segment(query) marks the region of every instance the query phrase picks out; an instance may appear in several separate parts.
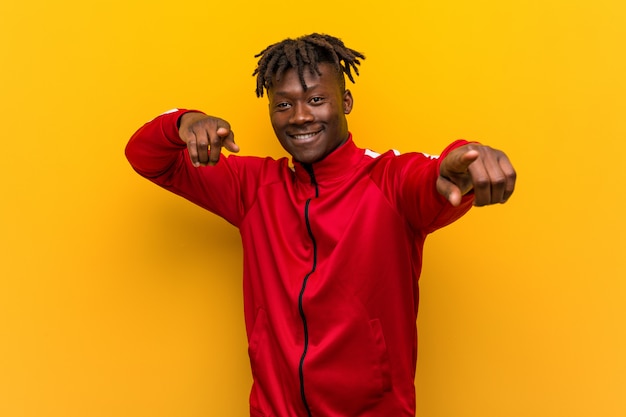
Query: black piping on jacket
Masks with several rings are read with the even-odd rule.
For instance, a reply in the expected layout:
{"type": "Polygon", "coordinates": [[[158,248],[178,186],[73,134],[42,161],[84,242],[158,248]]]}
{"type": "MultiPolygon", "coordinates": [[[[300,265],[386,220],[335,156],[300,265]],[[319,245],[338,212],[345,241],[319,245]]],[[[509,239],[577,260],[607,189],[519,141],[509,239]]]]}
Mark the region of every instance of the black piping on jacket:
{"type": "MultiPolygon", "coordinates": [[[[315,238],[310,225],[309,216],[309,208],[313,197],[306,200],[304,211],[304,217],[308,234],[313,246],[313,260],[311,269],[304,278],[298,300],[298,306],[303,326],[304,336],[304,341],[303,352],[300,360],[299,367],[300,390],[303,403],[307,413],[308,417],[313,417],[306,397],[304,382],[304,374],[303,369],[305,358],[307,354],[309,341],[308,329],[306,317],[303,306],[303,298],[309,277],[314,273],[317,267],[317,246],[315,238]]],[[[311,179],[311,183],[315,188],[315,198],[319,198],[319,189],[315,177],[312,165],[308,164],[303,164],[304,169],[309,173],[311,179]]]]}

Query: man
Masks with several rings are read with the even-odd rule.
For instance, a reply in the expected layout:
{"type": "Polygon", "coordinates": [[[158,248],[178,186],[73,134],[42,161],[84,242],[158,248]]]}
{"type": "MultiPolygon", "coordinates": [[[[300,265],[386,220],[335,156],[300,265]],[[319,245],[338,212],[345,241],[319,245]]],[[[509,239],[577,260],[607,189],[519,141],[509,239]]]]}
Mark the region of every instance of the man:
{"type": "Polygon", "coordinates": [[[260,53],[256,71],[258,97],[267,91],[271,124],[280,143],[293,160],[219,155],[222,147],[238,153],[230,125],[224,120],[194,111],[174,110],[146,124],[131,138],[125,153],[136,171],[156,183],[221,216],[240,229],[244,253],[244,312],[254,384],[250,396],[251,416],[381,416],[412,416],[416,413],[414,384],[417,349],[416,323],[422,250],[426,235],[460,218],[470,207],[506,202],[514,190],[515,172],[504,153],[475,143],[456,141],[437,158],[415,153],[400,155],[390,151],[382,155],[355,146],[345,118],[353,108],[353,96],[345,87],[344,74],[352,81],[363,55],[346,47],[341,40],[327,35],[314,34],[273,44],[260,53]]]}

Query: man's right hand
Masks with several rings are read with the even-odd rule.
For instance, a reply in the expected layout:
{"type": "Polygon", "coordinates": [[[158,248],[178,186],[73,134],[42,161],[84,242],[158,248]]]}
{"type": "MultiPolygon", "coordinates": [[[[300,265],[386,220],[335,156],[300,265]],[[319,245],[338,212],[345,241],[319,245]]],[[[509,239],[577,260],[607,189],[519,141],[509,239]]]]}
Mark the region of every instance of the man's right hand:
{"type": "Polygon", "coordinates": [[[226,148],[228,151],[236,153],[240,150],[239,146],[234,142],[234,134],[230,127],[229,123],[222,119],[210,116],[197,112],[188,112],[181,116],[179,132],[180,137],[187,145],[188,152],[192,162],[195,167],[204,166],[213,166],[218,162],[222,147],[226,148]]]}

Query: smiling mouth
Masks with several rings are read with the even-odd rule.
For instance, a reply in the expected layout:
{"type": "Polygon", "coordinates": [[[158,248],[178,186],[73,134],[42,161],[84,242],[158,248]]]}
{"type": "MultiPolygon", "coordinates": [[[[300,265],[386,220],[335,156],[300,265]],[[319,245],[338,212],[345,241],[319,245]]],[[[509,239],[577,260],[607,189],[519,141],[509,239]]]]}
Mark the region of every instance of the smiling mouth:
{"type": "Polygon", "coordinates": [[[314,137],[322,131],[320,129],[319,131],[311,132],[296,134],[290,134],[289,136],[295,140],[300,140],[302,141],[310,139],[314,137]]]}

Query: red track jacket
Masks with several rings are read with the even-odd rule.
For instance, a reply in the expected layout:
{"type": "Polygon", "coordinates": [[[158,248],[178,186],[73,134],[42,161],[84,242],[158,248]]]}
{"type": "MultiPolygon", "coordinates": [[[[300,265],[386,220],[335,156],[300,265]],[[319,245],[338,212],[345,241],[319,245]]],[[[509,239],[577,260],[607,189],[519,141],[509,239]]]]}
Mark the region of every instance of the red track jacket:
{"type": "MultiPolygon", "coordinates": [[[[418,279],[420,274],[423,244],[427,234],[456,220],[472,206],[472,196],[465,196],[460,207],[453,208],[436,190],[440,159],[417,153],[398,155],[391,151],[381,155],[355,147],[352,138],[323,160],[308,167],[295,162],[291,168],[288,159],[222,156],[216,166],[199,168],[192,167],[184,142],[179,139],[176,121],[184,112],[180,110],[159,116],[136,132],[127,146],[126,155],[135,170],[144,177],[226,219],[241,231],[244,257],[244,309],[250,360],[254,381],[250,396],[251,415],[259,417],[342,417],[363,416],[390,417],[413,416],[415,412],[414,382],[417,352],[418,279]]],[[[467,142],[459,141],[448,147],[442,155],[467,142]]]]}

